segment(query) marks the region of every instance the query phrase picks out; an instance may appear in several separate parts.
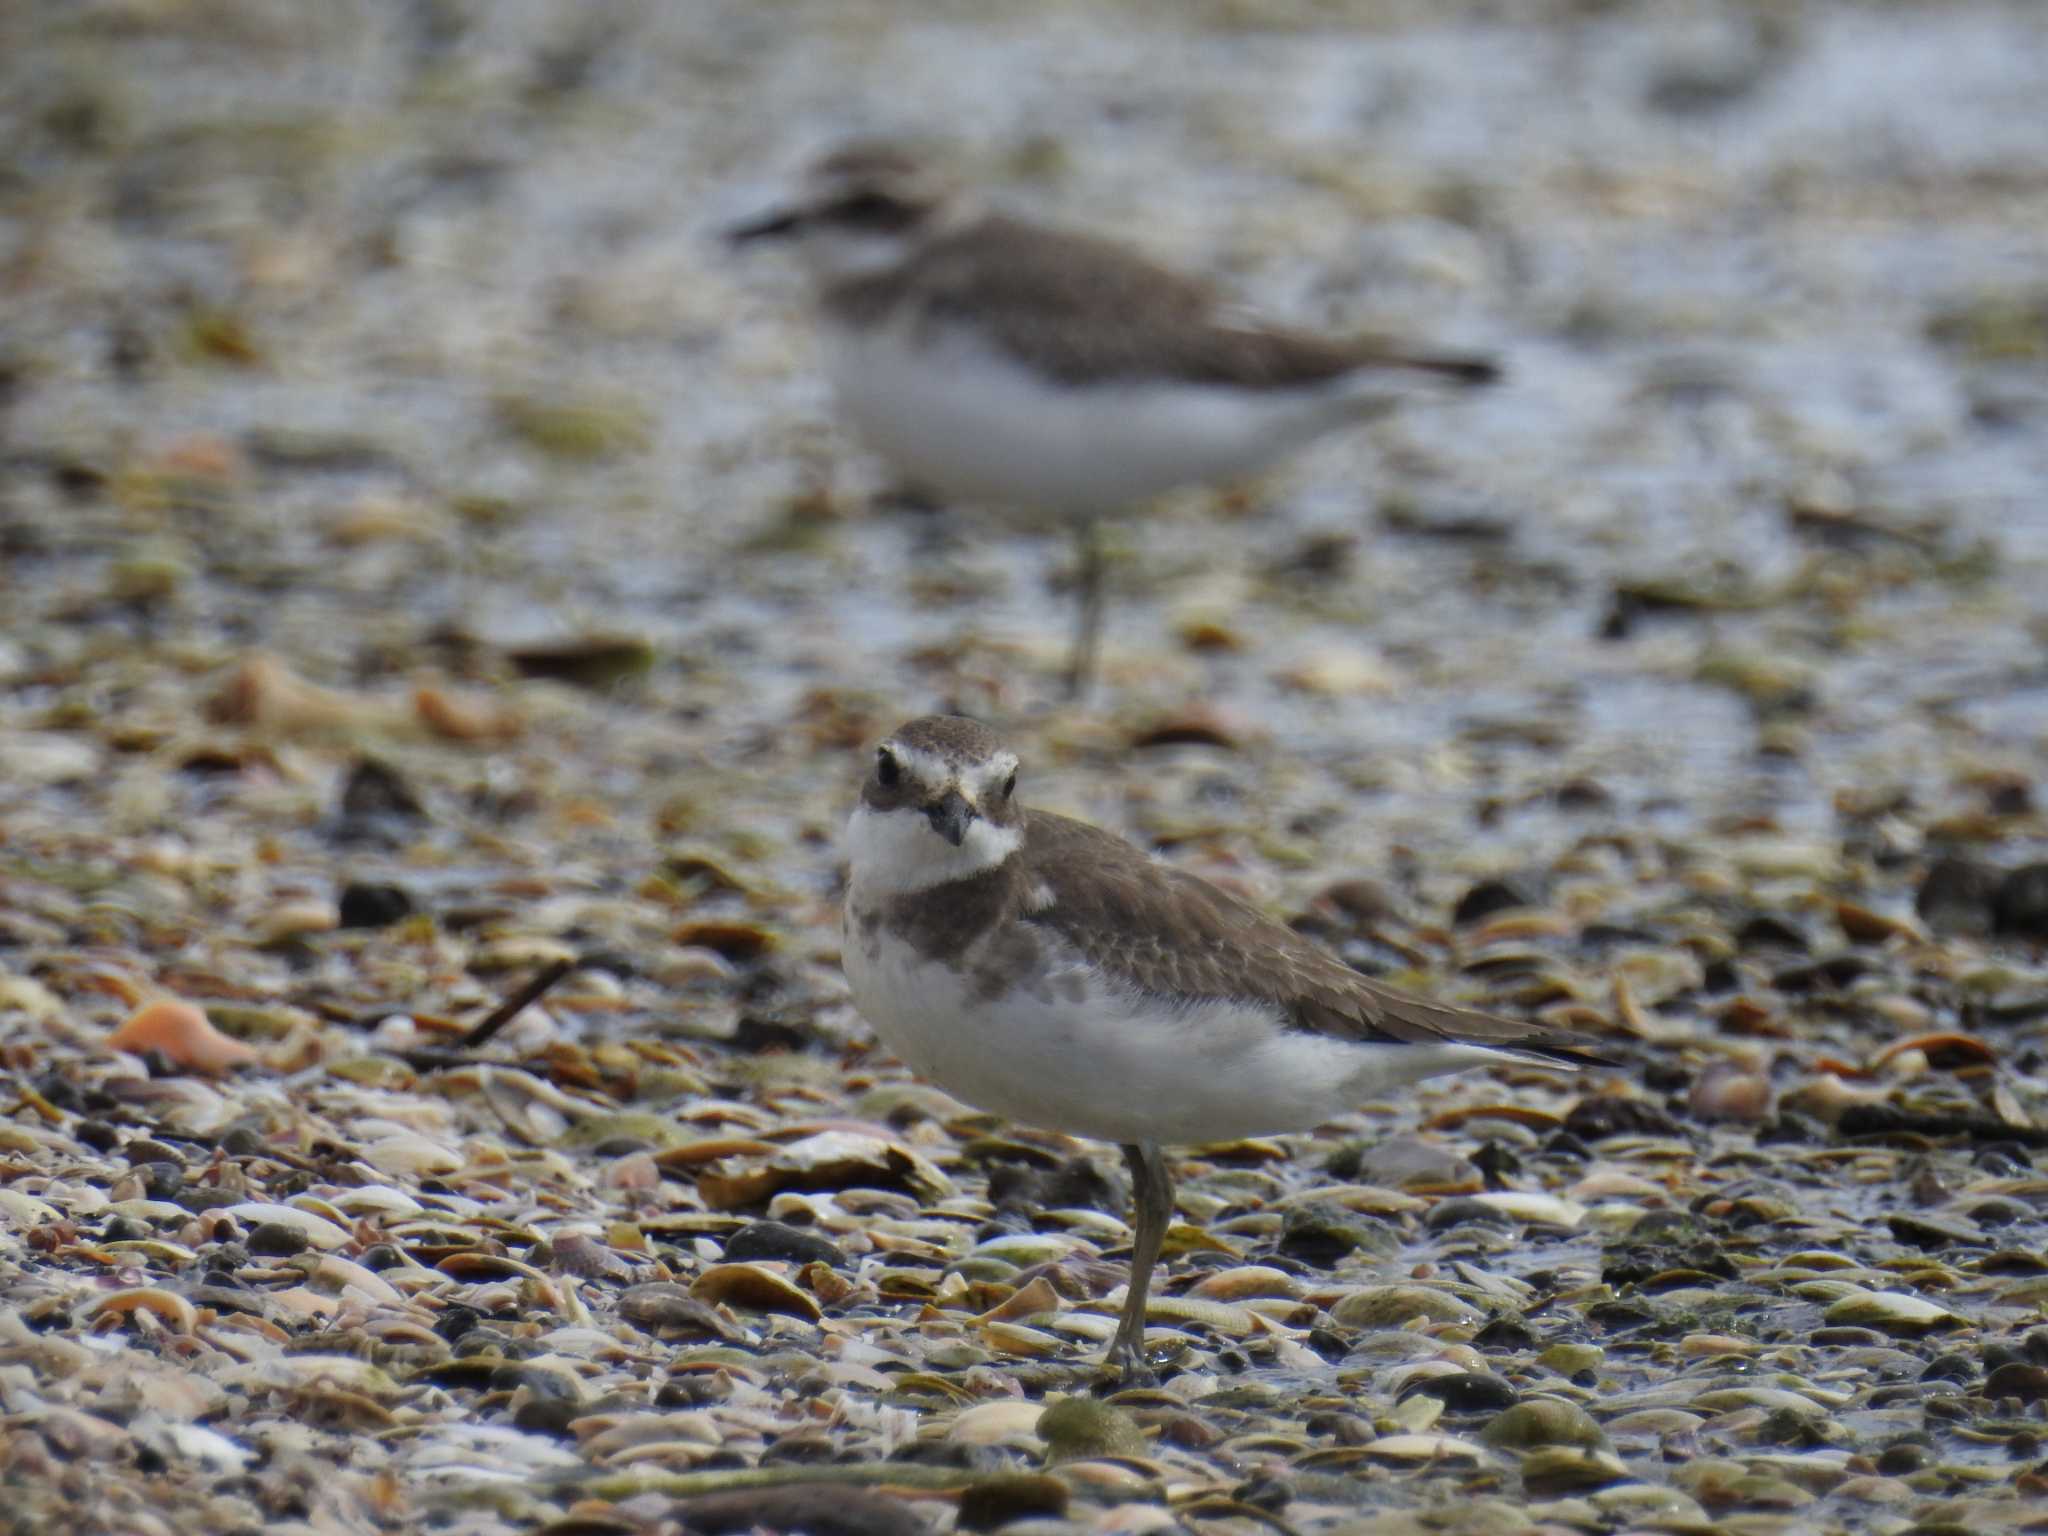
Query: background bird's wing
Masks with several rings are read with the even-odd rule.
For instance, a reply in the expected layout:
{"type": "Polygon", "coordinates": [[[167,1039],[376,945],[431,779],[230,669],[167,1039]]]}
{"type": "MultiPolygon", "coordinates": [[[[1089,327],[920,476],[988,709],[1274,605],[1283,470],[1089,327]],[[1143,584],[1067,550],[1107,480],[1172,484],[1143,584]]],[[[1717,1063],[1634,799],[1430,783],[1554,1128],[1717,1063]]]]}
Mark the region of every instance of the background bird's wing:
{"type": "Polygon", "coordinates": [[[1305,387],[1330,382],[1369,366],[1441,374],[1469,382],[1475,369],[1490,376],[1492,365],[1420,355],[1380,341],[1335,340],[1256,323],[1229,312],[1215,287],[1168,268],[1114,241],[994,215],[933,243],[901,276],[901,297],[915,296],[921,324],[971,323],[1012,356],[1072,385],[1151,381],[1230,385],[1252,389],[1305,387]]]}

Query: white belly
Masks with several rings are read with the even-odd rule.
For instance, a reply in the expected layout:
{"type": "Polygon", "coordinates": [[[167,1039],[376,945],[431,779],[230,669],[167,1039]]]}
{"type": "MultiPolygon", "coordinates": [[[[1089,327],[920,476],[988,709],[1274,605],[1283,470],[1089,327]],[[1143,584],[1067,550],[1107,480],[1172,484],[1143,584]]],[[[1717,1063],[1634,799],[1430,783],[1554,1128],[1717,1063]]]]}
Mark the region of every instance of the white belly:
{"type": "Polygon", "coordinates": [[[1118,512],[1180,486],[1240,479],[1317,435],[1362,414],[1355,387],[1344,381],[1302,390],[1243,391],[1217,386],[1122,383],[1075,387],[1044,380],[992,349],[976,345],[957,329],[917,346],[898,328],[860,334],[836,327],[829,338],[829,367],[841,410],[857,431],[914,481],[958,500],[1049,514],[1086,516],[1118,512]]]}
{"type": "Polygon", "coordinates": [[[1032,990],[977,996],[972,961],[958,970],[923,960],[908,945],[847,923],[843,960],[856,1005],[884,1043],[920,1074],[968,1103],[1017,1121],[1114,1142],[1194,1143],[1312,1128],[1389,1087],[1498,1058],[1480,1047],[1363,1045],[1281,1028],[1274,1012],[1245,1005],[1213,1002],[1177,1009],[1105,986],[1074,957],[1057,955],[1032,990]]]}

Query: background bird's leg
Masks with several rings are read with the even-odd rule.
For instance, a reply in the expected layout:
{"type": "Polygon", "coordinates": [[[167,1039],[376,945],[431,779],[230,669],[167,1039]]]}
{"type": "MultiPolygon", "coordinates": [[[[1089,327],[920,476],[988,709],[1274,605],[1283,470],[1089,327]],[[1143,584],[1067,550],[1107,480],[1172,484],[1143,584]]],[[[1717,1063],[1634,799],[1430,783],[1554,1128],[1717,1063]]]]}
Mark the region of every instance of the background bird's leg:
{"type": "Polygon", "coordinates": [[[1105,563],[1097,519],[1087,518],[1076,523],[1077,583],[1080,601],[1078,625],[1066,679],[1066,691],[1070,699],[1079,698],[1091,680],[1095,666],[1103,615],[1105,563]]]}
{"type": "Polygon", "coordinates": [[[1159,1145],[1147,1143],[1123,1145],[1122,1150],[1133,1180],[1134,1239],[1125,1307],[1107,1361],[1128,1377],[1148,1374],[1144,1353],[1145,1313],[1151,1275],[1161,1250],[1174,1205],[1171,1181],[1159,1145]]]}

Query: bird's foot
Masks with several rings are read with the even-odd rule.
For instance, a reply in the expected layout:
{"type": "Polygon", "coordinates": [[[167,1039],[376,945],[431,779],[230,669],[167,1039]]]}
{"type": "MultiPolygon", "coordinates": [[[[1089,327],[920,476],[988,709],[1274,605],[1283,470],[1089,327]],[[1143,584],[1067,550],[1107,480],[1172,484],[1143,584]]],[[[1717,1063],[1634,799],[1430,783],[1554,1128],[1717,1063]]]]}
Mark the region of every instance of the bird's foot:
{"type": "Polygon", "coordinates": [[[1111,1345],[1104,1357],[1098,1371],[1098,1386],[1110,1391],[1137,1386],[1156,1386],[1162,1378],[1156,1364],[1165,1364],[1165,1356],[1156,1363],[1147,1353],[1142,1338],[1127,1338],[1120,1335],[1111,1345]]]}

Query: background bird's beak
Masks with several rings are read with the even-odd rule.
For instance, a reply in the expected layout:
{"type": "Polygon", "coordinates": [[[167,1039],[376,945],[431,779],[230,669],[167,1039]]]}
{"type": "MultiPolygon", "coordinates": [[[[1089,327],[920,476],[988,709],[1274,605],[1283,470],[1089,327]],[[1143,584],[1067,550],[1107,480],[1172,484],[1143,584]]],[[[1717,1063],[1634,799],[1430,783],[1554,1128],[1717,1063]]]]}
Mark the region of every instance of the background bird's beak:
{"type": "Polygon", "coordinates": [[[806,220],[806,214],[800,209],[785,208],[771,210],[750,221],[734,226],[726,231],[726,239],[734,246],[766,238],[782,238],[795,233],[806,220]]]}
{"type": "Polygon", "coordinates": [[[928,808],[926,813],[934,829],[952,845],[958,847],[962,844],[968,828],[977,815],[975,808],[958,790],[949,788],[939,800],[928,808]]]}

